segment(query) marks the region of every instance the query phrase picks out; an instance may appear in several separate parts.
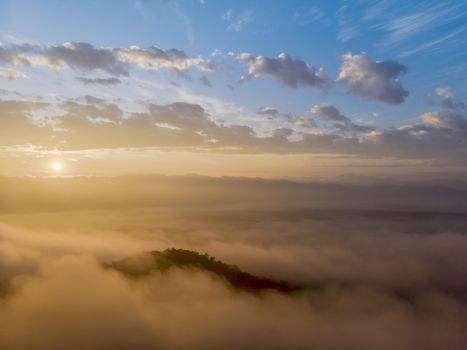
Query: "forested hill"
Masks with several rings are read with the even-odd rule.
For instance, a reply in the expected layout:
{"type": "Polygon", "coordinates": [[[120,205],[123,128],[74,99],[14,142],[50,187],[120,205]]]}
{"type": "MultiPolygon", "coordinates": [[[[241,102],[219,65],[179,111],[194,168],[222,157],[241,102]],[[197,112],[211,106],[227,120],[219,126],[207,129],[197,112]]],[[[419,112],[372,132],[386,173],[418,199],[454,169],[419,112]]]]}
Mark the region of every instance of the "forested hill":
{"type": "Polygon", "coordinates": [[[208,272],[224,280],[235,289],[249,291],[274,290],[285,293],[296,291],[301,289],[301,287],[287,283],[288,282],[274,280],[269,278],[258,276],[243,271],[236,266],[226,264],[206,254],[201,254],[197,252],[188,250],[171,248],[163,251],[154,251],[138,256],[126,258],[121,260],[105,264],[105,267],[114,269],[128,277],[135,278],[140,278],[150,275],[155,272],[159,271],[163,272],[172,267],[185,269],[190,268],[208,272]]]}

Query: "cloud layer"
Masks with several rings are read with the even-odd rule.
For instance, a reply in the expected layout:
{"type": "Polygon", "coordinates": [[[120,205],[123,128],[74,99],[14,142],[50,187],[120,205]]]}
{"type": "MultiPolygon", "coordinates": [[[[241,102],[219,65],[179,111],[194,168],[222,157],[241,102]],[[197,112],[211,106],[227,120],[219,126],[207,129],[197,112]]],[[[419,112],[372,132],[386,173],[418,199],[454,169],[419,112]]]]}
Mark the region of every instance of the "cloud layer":
{"type": "Polygon", "coordinates": [[[198,206],[179,211],[148,209],[138,210],[119,211],[98,211],[2,215],[0,227],[0,343],[1,349],[101,349],[105,348],[132,349],[168,348],[181,349],[222,348],[281,348],[378,349],[463,349],[465,342],[463,329],[467,326],[465,296],[467,285],[464,272],[466,241],[465,216],[430,213],[342,211],[264,210],[202,210],[198,206]],[[157,273],[148,278],[132,281],[102,267],[99,263],[153,249],[163,249],[172,245],[208,253],[251,272],[313,286],[307,291],[291,295],[265,292],[260,297],[232,290],[223,281],[201,271],[172,269],[165,273],[157,273]]]}
{"type": "MultiPolygon", "coordinates": [[[[179,148],[202,151],[249,153],[306,153],[313,154],[326,153],[364,157],[389,157],[407,159],[447,160],[464,165],[467,153],[466,134],[466,117],[463,110],[446,110],[422,114],[420,123],[409,124],[396,128],[380,129],[355,123],[332,106],[314,106],[311,111],[329,126],[328,133],[313,131],[316,124],[311,118],[284,114],[282,119],[294,126],[301,126],[304,130],[299,134],[292,129],[282,126],[265,135],[259,135],[252,126],[219,122],[200,105],[180,102],[164,105],[150,103],[145,106],[146,110],[141,112],[126,111],[116,104],[90,96],[79,99],[66,100],[57,105],[41,102],[22,100],[1,100],[0,145],[7,147],[30,144],[42,147],[69,150],[108,148],[154,147],[179,148]]],[[[276,111],[270,108],[258,112],[273,117],[276,111]]]]}

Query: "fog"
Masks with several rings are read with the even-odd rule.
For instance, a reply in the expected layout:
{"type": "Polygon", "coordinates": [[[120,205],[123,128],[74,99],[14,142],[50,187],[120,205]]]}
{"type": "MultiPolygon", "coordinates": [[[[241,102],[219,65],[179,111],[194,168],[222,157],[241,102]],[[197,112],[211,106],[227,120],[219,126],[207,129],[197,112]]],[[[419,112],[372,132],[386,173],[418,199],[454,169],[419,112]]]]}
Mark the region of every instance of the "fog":
{"type": "MultiPolygon", "coordinates": [[[[467,217],[461,210],[451,211],[447,195],[439,192],[437,200],[421,203],[419,208],[390,210],[341,202],[321,208],[303,201],[293,202],[297,192],[284,189],[280,205],[268,205],[262,200],[254,201],[256,187],[252,185],[247,201],[213,201],[214,205],[195,205],[188,195],[186,204],[174,201],[169,205],[154,205],[154,191],[143,196],[145,185],[135,182],[131,188],[124,188],[125,193],[140,193],[141,203],[133,199],[119,208],[90,199],[91,193],[68,192],[67,203],[80,203],[61,210],[58,205],[37,209],[41,201],[53,202],[53,196],[23,195],[20,205],[8,206],[7,196],[3,196],[3,209],[0,219],[0,349],[18,349],[256,349],[260,348],[283,349],[464,349],[466,345],[467,313],[467,217]],[[251,273],[303,285],[303,290],[289,294],[267,291],[256,294],[233,289],[224,280],[198,269],[173,268],[136,280],[102,267],[102,263],[169,247],[184,248],[208,254],[251,273]],[[445,209],[425,211],[427,207],[445,209]]],[[[51,179],[46,183],[28,180],[44,192],[55,182],[51,179]]],[[[378,193],[378,188],[368,186],[363,190],[350,186],[350,192],[378,193]]],[[[231,181],[225,185],[225,193],[236,193],[231,181]]],[[[321,195],[330,204],[337,199],[327,192],[321,195]]],[[[170,198],[170,187],[164,186],[166,197],[170,198]]],[[[403,190],[397,199],[403,204],[403,190]]],[[[217,180],[217,191],[223,188],[217,180]]],[[[344,192],[334,191],[343,198],[344,192]]]]}

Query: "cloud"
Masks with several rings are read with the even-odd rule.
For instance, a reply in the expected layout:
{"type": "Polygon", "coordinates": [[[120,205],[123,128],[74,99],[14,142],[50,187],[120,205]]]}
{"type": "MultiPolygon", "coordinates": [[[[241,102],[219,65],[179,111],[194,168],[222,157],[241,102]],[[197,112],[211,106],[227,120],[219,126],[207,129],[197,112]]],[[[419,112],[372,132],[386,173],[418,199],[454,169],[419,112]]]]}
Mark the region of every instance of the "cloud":
{"type": "MultiPolygon", "coordinates": [[[[384,157],[419,160],[448,160],[460,165],[465,164],[467,153],[465,125],[466,115],[461,111],[430,112],[421,116],[422,122],[392,128],[380,129],[355,123],[332,106],[314,106],[311,112],[321,118],[331,130],[326,131],[294,131],[287,136],[283,132],[261,133],[252,126],[224,122],[214,113],[210,113],[198,104],[180,102],[163,105],[148,104],[139,112],[126,111],[117,104],[90,96],[80,99],[65,100],[57,105],[45,103],[12,100],[0,101],[0,146],[17,146],[29,144],[50,149],[71,150],[150,147],[167,149],[206,152],[263,154],[267,153],[280,154],[291,153],[352,155],[358,157],[384,157]]],[[[295,116],[285,113],[280,121],[312,129],[315,124],[311,118],[295,116]]],[[[292,130],[284,125],[274,126],[280,130],[292,130]]],[[[275,112],[270,110],[268,116],[275,112]]]]}
{"type": "Polygon", "coordinates": [[[62,45],[52,46],[44,46],[24,44],[20,45],[13,45],[6,47],[0,46],[0,62],[16,65],[37,66],[43,66],[55,69],[67,68],[85,71],[92,71],[101,70],[116,76],[129,76],[129,64],[147,70],[169,69],[178,73],[185,73],[191,66],[202,71],[210,72],[219,70],[214,63],[199,56],[195,57],[190,57],[180,50],[174,49],[164,50],[154,46],[143,48],[132,46],[125,48],[98,48],[88,43],[80,42],[67,42],[62,45]]]}
{"type": "Polygon", "coordinates": [[[106,85],[108,86],[121,84],[121,80],[116,78],[94,78],[78,77],[75,79],[81,82],[85,85],[106,85]]]}
{"type": "Polygon", "coordinates": [[[435,90],[437,95],[443,98],[441,104],[442,107],[446,109],[464,109],[466,108],[466,104],[462,101],[454,99],[454,95],[450,88],[448,87],[439,87],[435,90]]]}
{"type": "Polygon", "coordinates": [[[433,51],[439,48],[440,44],[446,44],[446,42],[455,37],[459,34],[463,32],[467,29],[465,26],[461,28],[447,34],[427,42],[425,42],[416,47],[409,50],[404,51],[399,54],[398,57],[405,57],[413,55],[421,52],[426,51],[432,50],[433,51]]]}
{"type": "Polygon", "coordinates": [[[457,159],[458,164],[466,164],[461,159],[467,155],[467,145],[465,141],[467,129],[467,123],[465,115],[448,112],[430,112],[422,115],[423,124],[416,124],[406,125],[396,128],[385,130],[376,130],[365,136],[363,143],[368,143],[374,147],[373,151],[381,152],[386,154],[391,153],[395,156],[415,157],[437,159],[457,159]]]}
{"type": "Polygon", "coordinates": [[[463,101],[456,100],[449,98],[444,98],[442,102],[442,107],[446,109],[466,109],[467,106],[466,105],[463,101]]]}
{"type": "MultiPolygon", "coordinates": [[[[350,53],[342,56],[343,62],[336,82],[344,84],[350,94],[361,96],[374,100],[378,100],[392,104],[400,104],[404,102],[409,93],[402,86],[398,80],[399,76],[407,71],[406,67],[395,61],[372,61],[366,52],[356,56],[350,53]]],[[[245,81],[266,76],[275,79],[285,86],[293,88],[306,87],[314,87],[326,89],[332,86],[333,82],[326,74],[323,68],[318,69],[311,66],[306,62],[299,59],[294,59],[285,53],[279,54],[277,58],[261,56],[255,56],[250,53],[240,53],[235,57],[248,67],[248,73],[241,77],[241,81],[245,81]]]]}
{"type": "MultiPolygon", "coordinates": [[[[196,204],[193,208],[177,211],[158,210],[151,208],[114,211],[81,211],[53,213],[1,215],[10,225],[0,224],[0,281],[9,285],[8,293],[0,297],[0,347],[5,350],[22,349],[151,349],[155,348],[188,349],[224,348],[229,349],[286,348],[377,349],[437,349],[445,347],[455,350],[464,348],[467,306],[464,297],[467,284],[463,267],[466,263],[465,250],[467,245],[465,219],[462,215],[419,212],[320,210],[277,210],[273,212],[263,210],[227,209],[204,210],[196,204]],[[204,252],[251,272],[318,287],[290,295],[266,292],[258,296],[233,291],[223,281],[196,269],[173,269],[138,280],[129,280],[114,272],[103,268],[100,263],[137,253],[137,249],[158,249],[175,246],[204,252]]],[[[128,183],[131,192],[148,193],[140,189],[152,183],[147,179],[128,183]]],[[[265,184],[250,178],[249,193],[257,191],[265,184]]],[[[219,189],[219,180],[210,179],[210,185],[219,189]]],[[[99,179],[74,179],[74,181],[96,181],[101,184],[99,179]]],[[[328,203],[342,204],[330,196],[328,203]]],[[[116,179],[108,178],[102,183],[109,184],[116,179]]],[[[231,188],[239,179],[224,185],[231,188]]],[[[175,178],[174,186],[184,184],[175,178]]]]}
{"type": "MultiPolygon", "coordinates": [[[[451,38],[455,33],[459,33],[463,28],[456,27],[456,21],[464,16],[465,4],[449,2],[445,3],[441,2],[428,2],[418,6],[414,6],[402,9],[398,8],[393,10],[389,8],[385,9],[384,14],[393,13],[393,16],[382,16],[380,22],[375,25],[378,29],[381,29],[387,32],[387,38],[382,42],[381,46],[386,47],[409,40],[424,33],[433,33],[438,34],[435,30],[448,24],[454,25],[455,31],[443,38],[445,41],[451,38]]],[[[415,52],[438,44],[442,41],[439,38],[432,43],[428,42],[415,49],[415,52]]]]}
{"type": "Polygon", "coordinates": [[[322,106],[316,105],[312,107],[311,112],[327,121],[336,122],[332,125],[341,131],[346,132],[367,133],[375,130],[374,127],[360,125],[355,123],[349,118],[343,115],[333,106],[322,106]]]}
{"type": "Polygon", "coordinates": [[[464,22],[466,5],[461,2],[449,1],[445,2],[433,1],[426,1],[421,4],[411,3],[402,8],[398,2],[382,1],[362,2],[343,2],[337,11],[336,16],[339,27],[338,40],[347,41],[358,36],[371,35],[377,32],[380,40],[376,45],[382,51],[400,51],[399,57],[408,56],[428,51],[449,51],[454,52],[456,45],[452,45],[455,41],[455,37],[465,30],[464,22]],[[444,30],[448,30],[447,34],[440,35],[444,30]]]}
{"type": "Polygon", "coordinates": [[[214,48],[211,54],[212,58],[213,57],[221,56],[223,53],[220,49],[214,48]]]}
{"type": "Polygon", "coordinates": [[[208,72],[212,72],[218,69],[213,63],[204,59],[200,56],[196,57],[188,57],[183,51],[176,49],[164,50],[154,46],[149,47],[145,49],[136,46],[132,46],[125,49],[114,49],[119,58],[125,62],[134,64],[140,68],[148,70],[157,70],[163,68],[170,69],[178,73],[184,73],[189,67],[194,67],[202,71],[208,72]]]}
{"type": "Polygon", "coordinates": [[[249,23],[253,22],[254,16],[254,10],[251,9],[245,10],[237,16],[235,16],[233,9],[229,9],[220,17],[229,23],[226,29],[228,31],[233,31],[238,32],[242,31],[245,25],[249,23]]]}
{"type": "Polygon", "coordinates": [[[124,112],[117,105],[102,103],[94,104],[89,102],[85,104],[69,101],[61,106],[67,111],[61,116],[57,117],[57,123],[66,131],[55,134],[58,141],[63,137],[65,144],[72,148],[94,148],[98,145],[105,148],[126,147],[148,147],[152,146],[167,147],[212,147],[212,145],[223,146],[240,146],[254,141],[255,135],[254,131],[249,127],[237,125],[223,126],[214,122],[206,111],[200,105],[180,102],[164,105],[148,104],[146,112],[134,113],[124,116],[124,112]]]}
{"type": "Polygon", "coordinates": [[[357,4],[351,3],[346,2],[341,4],[336,13],[337,22],[339,26],[339,31],[337,37],[337,39],[343,42],[346,42],[355,38],[361,35],[361,28],[359,24],[360,18],[354,15],[356,11],[352,8],[357,4]]]}
{"type": "Polygon", "coordinates": [[[320,20],[324,17],[323,11],[318,8],[314,7],[305,7],[307,8],[302,8],[295,11],[293,15],[294,20],[300,25],[307,25],[320,20]]]}
{"type": "Polygon", "coordinates": [[[442,128],[447,129],[458,132],[463,133],[467,136],[467,121],[463,115],[449,112],[440,112],[442,113],[434,112],[430,112],[422,115],[423,122],[427,125],[438,129],[442,128]]]}
{"type": "Polygon", "coordinates": [[[21,64],[30,66],[32,64],[22,55],[25,50],[32,47],[29,45],[15,45],[8,47],[6,47],[0,44],[0,62],[8,64],[12,64],[14,65],[21,64]]]}
{"type": "Polygon", "coordinates": [[[324,88],[329,84],[329,80],[322,68],[317,69],[309,65],[306,62],[299,59],[294,59],[284,53],[279,54],[277,58],[273,58],[262,56],[255,56],[249,53],[242,53],[237,55],[237,59],[248,67],[248,74],[242,77],[241,80],[244,81],[265,76],[275,79],[284,85],[292,88],[305,87],[313,87],[324,88]]]}
{"type": "Polygon", "coordinates": [[[20,78],[26,78],[27,76],[23,73],[17,70],[6,68],[4,68],[0,67],[0,76],[1,76],[7,79],[12,80],[20,78]]]}
{"type": "Polygon", "coordinates": [[[50,135],[50,132],[46,129],[42,127],[38,123],[34,121],[33,117],[36,112],[43,111],[49,107],[49,103],[30,101],[8,100],[0,100],[0,145],[25,144],[39,144],[45,142],[50,135]]]}
{"type": "Polygon", "coordinates": [[[28,66],[47,66],[53,68],[58,68],[65,67],[90,71],[99,69],[114,75],[128,75],[127,65],[117,59],[110,49],[106,48],[96,48],[88,43],[73,43],[67,42],[62,45],[56,46],[44,46],[24,44],[20,45],[12,45],[8,47],[0,47],[0,61],[10,64],[22,64],[28,66]]]}
{"type": "Polygon", "coordinates": [[[57,106],[62,112],[54,115],[38,118],[35,122],[31,117],[36,111],[50,107],[48,104],[16,101],[0,101],[0,124],[1,146],[30,143],[47,147],[71,149],[159,146],[160,147],[210,147],[214,144],[220,147],[225,146],[242,146],[255,142],[256,134],[252,128],[240,125],[221,125],[214,122],[205,110],[197,104],[183,103],[176,103],[165,105],[151,104],[147,106],[147,111],[138,113],[125,113],[119,106],[91,96],[85,96],[84,102],[73,100],[67,100],[57,106]]]}
{"type": "Polygon", "coordinates": [[[347,89],[350,94],[361,96],[373,100],[377,100],[396,105],[403,103],[409,94],[402,86],[398,80],[399,75],[405,73],[407,69],[405,66],[395,61],[372,61],[366,52],[359,55],[353,55],[349,53],[342,56],[343,61],[337,81],[346,85],[347,89]]]}
{"type": "Polygon", "coordinates": [[[276,108],[267,106],[259,108],[256,114],[261,115],[266,115],[272,118],[276,118],[279,113],[279,112],[276,108]]]}
{"type": "Polygon", "coordinates": [[[449,98],[453,97],[453,94],[450,88],[448,87],[439,87],[435,89],[437,95],[445,98],[449,98]]]}
{"type": "Polygon", "coordinates": [[[315,128],[318,126],[315,121],[314,119],[307,117],[299,116],[288,113],[285,113],[284,116],[286,121],[294,125],[306,128],[315,128]]]}
{"type": "Polygon", "coordinates": [[[89,71],[98,70],[102,70],[114,75],[128,75],[128,68],[125,62],[121,62],[109,48],[95,48],[92,44],[81,42],[67,42],[62,45],[54,46],[33,46],[25,45],[17,47],[22,51],[21,56],[28,61],[30,66],[48,66],[54,68],[68,67],[67,68],[89,71]]]}

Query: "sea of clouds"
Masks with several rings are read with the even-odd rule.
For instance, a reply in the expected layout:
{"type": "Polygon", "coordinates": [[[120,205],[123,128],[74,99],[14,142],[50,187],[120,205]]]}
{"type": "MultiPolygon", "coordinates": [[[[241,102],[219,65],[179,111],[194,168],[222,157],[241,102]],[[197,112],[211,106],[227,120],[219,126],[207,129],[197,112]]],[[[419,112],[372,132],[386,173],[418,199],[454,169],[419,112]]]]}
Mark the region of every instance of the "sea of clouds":
{"type": "Polygon", "coordinates": [[[283,349],[464,349],[466,344],[467,314],[467,254],[467,220],[462,214],[305,210],[179,209],[143,209],[1,214],[0,223],[0,348],[5,350],[30,349],[256,349],[260,348],[283,349]],[[229,264],[235,264],[248,272],[301,284],[310,287],[296,293],[263,292],[259,295],[234,290],[218,278],[202,271],[172,268],[166,273],[155,273],[147,278],[131,280],[115,271],[103,268],[101,263],[152,250],[162,250],[169,247],[185,248],[208,253],[229,264]]]}

